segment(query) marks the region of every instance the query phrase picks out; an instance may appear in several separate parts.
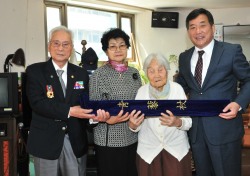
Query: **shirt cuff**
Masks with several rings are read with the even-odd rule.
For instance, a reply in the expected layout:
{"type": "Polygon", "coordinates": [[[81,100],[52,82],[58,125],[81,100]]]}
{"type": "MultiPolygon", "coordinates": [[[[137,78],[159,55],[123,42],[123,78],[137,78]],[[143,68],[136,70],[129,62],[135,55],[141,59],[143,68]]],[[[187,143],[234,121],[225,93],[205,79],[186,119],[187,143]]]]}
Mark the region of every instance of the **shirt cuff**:
{"type": "Polygon", "coordinates": [[[89,124],[97,124],[98,122],[99,121],[94,121],[93,119],[89,119],[89,124]]]}
{"type": "Polygon", "coordinates": [[[192,125],[192,119],[191,121],[190,117],[184,117],[180,118],[182,122],[182,125],[179,127],[175,127],[180,130],[186,131],[190,129],[192,125]]]}
{"type": "Polygon", "coordinates": [[[141,125],[139,126],[135,129],[133,129],[128,126],[129,128],[132,132],[136,132],[140,131],[141,127],[141,125]]]}

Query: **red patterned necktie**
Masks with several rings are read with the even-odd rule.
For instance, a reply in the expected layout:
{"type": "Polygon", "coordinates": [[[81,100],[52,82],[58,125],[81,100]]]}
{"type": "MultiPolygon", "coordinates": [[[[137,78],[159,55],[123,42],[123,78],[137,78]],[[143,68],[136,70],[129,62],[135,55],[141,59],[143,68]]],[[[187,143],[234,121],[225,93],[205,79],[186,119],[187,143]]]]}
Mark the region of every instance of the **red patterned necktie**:
{"type": "Polygon", "coordinates": [[[199,55],[195,70],[195,78],[197,82],[200,86],[201,88],[202,78],[202,73],[203,63],[202,56],[204,53],[204,51],[202,50],[200,51],[198,51],[198,55],[199,55]]]}

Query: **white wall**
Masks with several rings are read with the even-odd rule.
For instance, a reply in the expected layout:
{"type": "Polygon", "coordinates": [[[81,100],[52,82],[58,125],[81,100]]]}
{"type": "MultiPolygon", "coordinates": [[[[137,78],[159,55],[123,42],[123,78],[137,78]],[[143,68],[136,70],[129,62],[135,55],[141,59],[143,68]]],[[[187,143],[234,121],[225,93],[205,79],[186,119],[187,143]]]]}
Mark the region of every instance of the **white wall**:
{"type": "MultiPolygon", "coordinates": [[[[44,15],[44,5],[42,0],[0,0],[0,37],[1,41],[0,54],[0,72],[3,72],[3,63],[8,54],[12,54],[19,48],[24,48],[26,59],[26,66],[36,62],[45,61],[45,38],[44,15]]],[[[179,55],[179,53],[191,47],[192,45],[187,36],[185,25],[185,19],[190,10],[172,10],[179,12],[179,29],[163,28],[151,28],[151,11],[145,11],[136,15],[136,31],[135,33],[139,56],[143,60],[150,52],[161,52],[167,57],[171,54],[179,55]]],[[[222,23],[225,25],[233,25],[238,23],[242,24],[250,24],[250,8],[237,8],[233,9],[209,9],[215,17],[215,23],[222,23]]],[[[20,67],[14,66],[11,71],[15,71],[20,72],[25,70],[20,67]]],[[[170,73],[170,77],[174,73],[177,67],[175,65],[171,65],[172,69],[170,73]]]]}
{"type": "MultiPolygon", "coordinates": [[[[178,56],[180,53],[189,48],[193,46],[188,37],[186,29],[185,22],[186,17],[191,10],[173,10],[179,12],[179,29],[165,28],[151,28],[151,11],[146,11],[142,13],[136,15],[136,39],[140,56],[143,61],[147,55],[152,52],[160,52],[168,58],[172,53],[178,56]]],[[[231,25],[235,25],[239,23],[242,25],[246,24],[250,24],[250,8],[236,8],[234,9],[209,9],[214,16],[215,24],[231,25]]],[[[173,64],[171,64],[170,79],[175,72],[177,67],[173,64]]],[[[250,58],[247,59],[250,60],[250,58]]]]}
{"type": "MultiPolygon", "coordinates": [[[[24,50],[26,58],[26,65],[30,65],[31,63],[43,61],[45,60],[45,50],[44,13],[44,5],[42,0],[0,0],[0,23],[1,21],[0,30],[0,41],[1,45],[0,50],[0,72],[3,72],[3,65],[6,58],[8,54],[13,54],[18,48],[22,48],[24,50]]],[[[11,69],[12,73],[13,71],[20,72],[24,71],[24,68],[16,66],[13,66],[11,69]]]]}

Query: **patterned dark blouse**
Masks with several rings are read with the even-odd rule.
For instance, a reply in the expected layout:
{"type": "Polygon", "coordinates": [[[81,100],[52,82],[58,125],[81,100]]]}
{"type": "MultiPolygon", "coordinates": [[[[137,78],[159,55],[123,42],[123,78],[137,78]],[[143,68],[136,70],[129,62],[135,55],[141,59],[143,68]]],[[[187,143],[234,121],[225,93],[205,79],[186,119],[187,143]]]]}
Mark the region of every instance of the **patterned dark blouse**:
{"type": "MultiPolygon", "coordinates": [[[[134,100],[137,93],[137,91],[141,86],[141,79],[138,70],[130,66],[126,72],[120,73],[115,70],[108,64],[98,68],[92,75],[91,74],[89,87],[90,89],[90,100],[134,100]]],[[[124,122],[113,125],[109,125],[106,123],[99,123],[94,129],[94,143],[100,146],[119,147],[127,146],[137,142],[137,133],[132,132],[129,128],[127,122],[124,122]]]]}

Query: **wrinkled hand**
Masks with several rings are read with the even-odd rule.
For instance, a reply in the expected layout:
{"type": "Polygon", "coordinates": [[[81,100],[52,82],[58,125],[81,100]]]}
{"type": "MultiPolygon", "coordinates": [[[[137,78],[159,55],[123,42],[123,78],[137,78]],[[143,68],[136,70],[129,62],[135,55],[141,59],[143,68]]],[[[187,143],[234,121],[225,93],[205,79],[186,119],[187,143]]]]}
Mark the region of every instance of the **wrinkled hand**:
{"type": "Polygon", "coordinates": [[[85,119],[89,119],[94,118],[95,115],[93,114],[89,114],[94,110],[90,109],[84,109],[79,106],[73,106],[75,107],[70,107],[69,116],[72,116],[78,118],[85,119]]]}
{"type": "Polygon", "coordinates": [[[140,126],[144,119],[144,114],[141,114],[141,111],[139,111],[133,110],[129,115],[129,122],[128,124],[131,129],[135,130],[139,127],[137,126],[140,126]]]}
{"type": "Polygon", "coordinates": [[[121,110],[117,116],[112,116],[105,122],[112,125],[113,124],[120,123],[128,120],[129,118],[129,114],[127,111],[123,116],[123,110],[121,110]]]}
{"type": "Polygon", "coordinates": [[[161,125],[172,127],[174,126],[175,127],[181,127],[182,123],[182,120],[179,118],[175,117],[171,111],[167,110],[166,111],[167,114],[163,113],[161,113],[162,116],[158,119],[161,121],[161,125]]]}
{"type": "Polygon", "coordinates": [[[227,119],[231,119],[235,118],[240,108],[240,105],[235,102],[233,102],[229,103],[223,110],[223,113],[221,113],[218,115],[222,118],[227,119]]]}
{"type": "Polygon", "coordinates": [[[92,119],[96,122],[106,122],[109,118],[110,120],[110,116],[109,112],[107,112],[101,109],[98,109],[97,111],[97,115],[92,119]]]}

